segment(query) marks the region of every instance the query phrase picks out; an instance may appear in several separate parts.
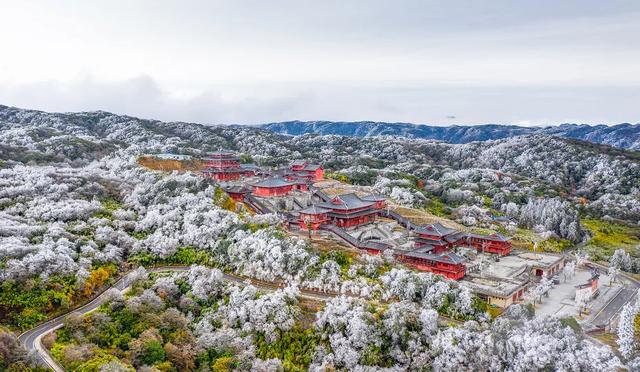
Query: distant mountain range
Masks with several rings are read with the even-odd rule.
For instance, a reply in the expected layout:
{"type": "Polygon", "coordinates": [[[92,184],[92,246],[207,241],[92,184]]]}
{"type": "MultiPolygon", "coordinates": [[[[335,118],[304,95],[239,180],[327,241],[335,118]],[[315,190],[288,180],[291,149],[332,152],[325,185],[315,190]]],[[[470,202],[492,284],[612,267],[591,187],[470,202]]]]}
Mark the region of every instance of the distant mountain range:
{"type": "Polygon", "coordinates": [[[361,137],[382,136],[387,135],[414,138],[434,139],[451,143],[464,143],[500,139],[529,134],[543,134],[555,136],[573,138],[632,150],[640,151],[640,124],[619,124],[614,126],[577,124],[563,124],[558,126],[538,127],[526,127],[514,125],[497,125],[493,124],[472,126],[450,126],[446,127],[400,123],[371,122],[367,121],[357,122],[304,121],[290,121],[284,122],[264,124],[259,127],[282,134],[295,135],[311,134],[352,136],[361,137]]]}

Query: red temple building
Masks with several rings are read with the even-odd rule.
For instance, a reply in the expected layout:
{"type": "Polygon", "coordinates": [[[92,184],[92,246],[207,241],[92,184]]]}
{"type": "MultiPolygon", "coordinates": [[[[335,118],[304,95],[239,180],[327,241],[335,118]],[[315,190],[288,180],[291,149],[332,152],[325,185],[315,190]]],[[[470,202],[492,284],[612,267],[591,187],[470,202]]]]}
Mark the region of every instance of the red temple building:
{"type": "Polygon", "coordinates": [[[296,160],[291,163],[289,169],[292,173],[300,177],[306,178],[312,181],[318,181],[324,179],[324,171],[322,166],[318,164],[312,164],[307,162],[303,160],[296,160]]]}
{"type": "Polygon", "coordinates": [[[262,169],[255,164],[251,163],[247,163],[245,164],[240,164],[240,167],[242,171],[242,175],[248,177],[257,175],[262,173],[262,169]]]}
{"type": "Polygon", "coordinates": [[[217,151],[219,152],[210,153],[203,159],[205,163],[205,167],[202,171],[203,175],[218,181],[223,181],[238,180],[244,172],[240,165],[238,157],[233,152],[225,151],[217,151]]]}
{"type": "Polygon", "coordinates": [[[470,246],[481,252],[503,255],[508,255],[511,251],[512,244],[509,239],[499,234],[483,235],[458,231],[447,227],[439,223],[416,227],[414,230],[417,235],[415,239],[416,247],[432,246],[434,254],[458,246],[470,246]]]}
{"type": "Polygon", "coordinates": [[[478,252],[482,252],[503,255],[507,255],[511,252],[512,246],[510,239],[499,234],[483,235],[468,233],[464,238],[466,245],[474,247],[478,252]]]}
{"type": "Polygon", "coordinates": [[[435,274],[442,275],[450,279],[457,280],[462,279],[466,272],[466,268],[464,259],[458,255],[452,252],[436,254],[425,252],[417,248],[416,250],[407,252],[397,251],[394,255],[397,259],[408,265],[412,266],[418,269],[432,272],[435,274]]]}
{"type": "Polygon", "coordinates": [[[329,220],[328,214],[331,210],[320,207],[314,205],[307,208],[299,211],[299,225],[301,229],[305,230],[307,229],[318,230],[321,225],[328,222],[329,220]]]}
{"type": "Polygon", "coordinates": [[[286,195],[294,189],[296,184],[279,177],[269,178],[260,181],[252,185],[253,189],[253,194],[257,196],[265,197],[269,197],[280,196],[286,195]]]}
{"type": "Polygon", "coordinates": [[[293,189],[295,190],[304,191],[308,191],[309,189],[309,181],[305,179],[297,178],[287,179],[294,184],[293,189]]]}
{"type": "Polygon", "coordinates": [[[221,187],[234,201],[242,201],[245,197],[250,191],[251,190],[243,186],[225,186],[227,185],[221,187]]]}
{"type": "Polygon", "coordinates": [[[331,223],[341,227],[350,227],[359,225],[374,221],[378,211],[375,207],[375,202],[363,200],[354,193],[350,193],[337,196],[328,201],[317,204],[320,208],[328,209],[327,215],[331,223]]]}

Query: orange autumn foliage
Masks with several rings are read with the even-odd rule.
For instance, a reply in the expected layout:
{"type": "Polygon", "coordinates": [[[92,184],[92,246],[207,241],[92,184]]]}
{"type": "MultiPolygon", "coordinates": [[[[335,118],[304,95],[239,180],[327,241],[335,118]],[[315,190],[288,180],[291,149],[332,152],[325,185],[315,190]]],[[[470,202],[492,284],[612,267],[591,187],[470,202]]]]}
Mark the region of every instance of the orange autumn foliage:
{"type": "Polygon", "coordinates": [[[143,156],[138,159],[138,163],[143,166],[150,169],[154,170],[167,171],[200,171],[203,167],[203,163],[198,160],[189,160],[185,161],[164,159],[159,159],[155,157],[151,156],[143,156]]]}
{"type": "Polygon", "coordinates": [[[85,285],[83,291],[83,295],[88,296],[94,293],[98,289],[105,285],[106,282],[109,278],[111,274],[111,270],[109,270],[103,267],[101,267],[92,271],[89,276],[86,280],[85,285]]]}

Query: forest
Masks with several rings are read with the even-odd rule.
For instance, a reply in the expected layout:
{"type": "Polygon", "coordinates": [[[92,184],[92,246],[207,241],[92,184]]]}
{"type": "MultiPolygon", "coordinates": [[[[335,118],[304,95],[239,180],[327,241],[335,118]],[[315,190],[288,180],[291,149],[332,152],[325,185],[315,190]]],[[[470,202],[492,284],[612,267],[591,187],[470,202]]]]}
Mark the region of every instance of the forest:
{"type": "Polygon", "coordinates": [[[535,135],[457,145],[428,140],[381,137],[362,138],[308,135],[289,137],[256,128],[160,122],[104,113],[51,114],[1,106],[0,117],[0,369],[19,370],[33,367],[33,360],[17,343],[15,335],[41,322],[83,304],[124,276],[132,275],[133,284],[127,292],[109,291],[109,300],[92,314],[68,317],[64,327],[42,341],[69,371],[177,370],[407,370],[615,370],[623,364],[640,363],[633,332],[638,306],[625,309],[627,327],[620,360],[611,348],[594,343],[559,319],[534,317],[530,308],[514,305],[498,318],[466,287],[434,275],[405,268],[390,257],[319,252],[306,241],[286,234],[275,215],[254,215],[232,203],[216,184],[191,172],[166,172],[147,169],[137,161],[143,155],[168,152],[198,156],[221,147],[237,151],[263,166],[283,165],[296,158],[319,162],[326,166],[328,176],[348,183],[368,185],[400,205],[421,209],[477,229],[492,228],[531,244],[532,235],[542,248],[558,252],[582,247],[594,260],[607,261],[622,271],[639,272],[640,162],[624,151],[600,152],[597,148],[555,137],[535,135]],[[185,271],[160,273],[141,269],[164,265],[191,267],[185,271]],[[322,301],[305,299],[312,292],[326,295],[322,301]],[[277,283],[280,289],[260,287],[260,282],[277,283]],[[623,250],[610,242],[625,240],[623,250]]]}

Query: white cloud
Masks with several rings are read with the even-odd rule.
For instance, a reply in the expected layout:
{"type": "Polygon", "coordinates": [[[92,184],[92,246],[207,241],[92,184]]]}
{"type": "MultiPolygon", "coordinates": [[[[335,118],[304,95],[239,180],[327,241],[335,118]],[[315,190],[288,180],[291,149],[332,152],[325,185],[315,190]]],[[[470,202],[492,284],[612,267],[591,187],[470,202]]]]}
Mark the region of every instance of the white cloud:
{"type": "Polygon", "coordinates": [[[6,3],[0,34],[12,36],[4,39],[0,61],[0,103],[51,110],[84,110],[101,109],[141,116],[209,122],[259,122],[293,119],[372,120],[452,123],[448,116],[456,116],[455,123],[508,122],[556,122],[574,120],[610,123],[637,120],[638,113],[632,100],[640,96],[640,21],[640,5],[622,1],[549,1],[517,4],[511,1],[473,2],[402,1],[394,4],[382,1],[267,2],[197,1],[165,1],[55,2],[38,1],[6,3]]]}
{"type": "Polygon", "coordinates": [[[545,125],[565,122],[614,124],[638,117],[637,104],[640,100],[640,91],[633,87],[570,86],[562,87],[498,87],[443,85],[406,85],[402,83],[345,83],[341,84],[317,83],[288,83],[213,85],[205,89],[168,89],[147,75],[118,82],[102,82],[92,78],[86,78],[69,82],[55,82],[9,85],[0,85],[0,102],[7,105],[51,111],[79,111],[102,110],[116,113],[163,120],[190,121],[210,124],[227,123],[249,124],[289,120],[324,120],[349,121],[368,120],[423,123],[440,125],[496,123],[506,124],[545,125]],[[607,97],[607,102],[603,102],[601,97],[607,97]]]}

